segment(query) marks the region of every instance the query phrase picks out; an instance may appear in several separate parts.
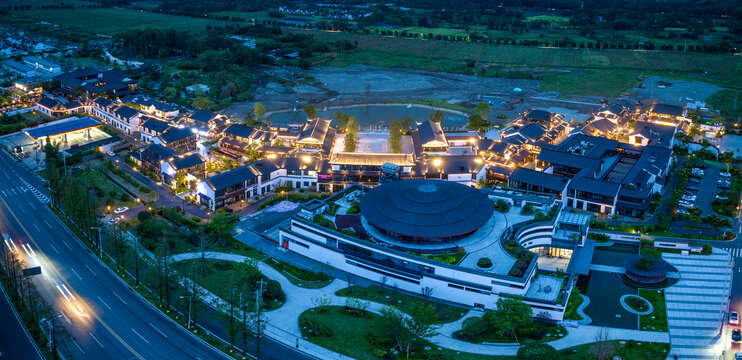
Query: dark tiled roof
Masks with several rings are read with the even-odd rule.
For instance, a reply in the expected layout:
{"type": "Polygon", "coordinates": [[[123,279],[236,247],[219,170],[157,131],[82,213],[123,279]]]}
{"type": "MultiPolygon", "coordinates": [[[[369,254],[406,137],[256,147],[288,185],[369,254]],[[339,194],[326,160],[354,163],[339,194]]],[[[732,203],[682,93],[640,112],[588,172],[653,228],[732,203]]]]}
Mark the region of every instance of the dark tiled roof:
{"type": "Polygon", "coordinates": [[[192,120],[197,121],[203,123],[207,123],[218,116],[219,115],[215,113],[208,110],[200,109],[195,111],[187,117],[191,119],[192,120]]]}
{"type": "Polygon", "coordinates": [[[110,100],[103,97],[99,97],[94,100],[94,103],[98,104],[101,107],[106,107],[110,106],[113,102],[110,100]]]}
{"type": "Polygon", "coordinates": [[[551,112],[543,110],[534,109],[530,109],[530,110],[522,116],[525,118],[542,121],[547,122],[554,120],[562,120],[562,116],[558,114],[551,112]]]}
{"type": "Polygon", "coordinates": [[[145,120],[141,125],[141,127],[145,128],[152,131],[156,133],[161,133],[168,129],[171,126],[166,122],[162,121],[148,117],[144,116],[140,119],[145,120]]]}
{"type": "Polygon", "coordinates": [[[171,129],[161,134],[159,137],[166,144],[190,137],[195,135],[191,129],[187,128],[171,128],[171,129]]]}
{"type": "Polygon", "coordinates": [[[431,142],[438,142],[442,143],[446,145],[448,144],[445,136],[439,123],[437,123],[428,120],[418,125],[417,129],[419,133],[420,139],[423,146],[425,146],[431,142]]]}
{"type": "Polygon", "coordinates": [[[39,105],[46,108],[53,109],[62,104],[57,100],[53,98],[46,97],[42,97],[37,103],[39,105]]]}
{"type": "Polygon", "coordinates": [[[81,107],[82,105],[83,104],[76,100],[72,101],[70,101],[61,105],[66,109],[72,109],[81,107]]]}
{"type": "Polygon", "coordinates": [[[572,189],[583,191],[591,193],[611,197],[615,197],[620,187],[620,184],[612,182],[590,178],[589,177],[580,176],[571,180],[569,187],[572,189]]]}
{"type": "Polygon", "coordinates": [[[305,124],[300,133],[299,141],[306,139],[312,139],[316,140],[320,142],[324,142],[325,137],[327,134],[331,121],[331,120],[317,118],[310,120],[305,124]]]}
{"type": "Polygon", "coordinates": [[[240,124],[230,124],[224,131],[224,133],[228,134],[245,139],[249,139],[255,130],[254,128],[240,124]]]}
{"type": "Polygon", "coordinates": [[[644,122],[637,121],[634,126],[634,130],[631,134],[640,134],[651,141],[650,144],[656,146],[669,147],[672,140],[673,140],[676,130],[674,126],[663,125],[654,123],[644,122]]]}
{"type": "Polygon", "coordinates": [[[186,169],[195,166],[200,165],[206,161],[197,153],[193,153],[187,155],[177,156],[170,160],[169,161],[170,165],[176,170],[186,169]]]}
{"type": "Polygon", "coordinates": [[[480,156],[474,155],[459,155],[457,156],[443,156],[431,158],[424,163],[426,173],[458,174],[471,173],[478,173],[486,165],[480,156]],[[440,166],[435,165],[436,159],[440,159],[440,166]]]}
{"type": "Polygon", "coordinates": [[[150,144],[142,150],[142,154],[146,154],[151,157],[157,160],[169,159],[170,157],[174,157],[178,155],[176,151],[166,147],[159,144],[150,144]]]}
{"type": "Polygon", "coordinates": [[[510,175],[509,180],[516,181],[537,186],[551,190],[562,192],[566,187],[568,179],[561,176],[555,175],[521,167],[517,167],[510,175]]]}
{"type": "Polygon", "coordinates": [[[685,116],[686,110],[684,107],[674,105],[664,104],[657,104],[652,107],[651,112],[654,113],[666,115],[676,116],[678,117],[685,116]]]}
{"type": "Polygon", "coordinates": [[[204,180],[204,181],[211,189],[216,191],[230,187],[256,177],[257,176],[248,165],[244,165],[235,169],[210,177],[204,180]]]}
{"type": "Polygon", "coordinates": [[[126,119],[130,119],[134,117],[140,113],[136,110],[130,107],[126,106],[122,106],[118,108],[113,112],[126,119]]]}

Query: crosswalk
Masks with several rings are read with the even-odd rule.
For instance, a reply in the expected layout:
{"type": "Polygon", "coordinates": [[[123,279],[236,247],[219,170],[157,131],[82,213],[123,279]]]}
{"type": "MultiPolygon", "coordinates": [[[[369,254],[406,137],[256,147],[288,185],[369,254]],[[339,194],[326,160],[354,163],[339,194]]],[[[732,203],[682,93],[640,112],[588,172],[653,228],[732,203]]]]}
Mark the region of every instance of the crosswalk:
{"type": "Polygon", "coordinates": [[[733,258],[742,258],[742,248],[734,248],[718,247],[721,249],[730,253],[733,258]]]}
{"type": "Polygon", "coordinates": [[[50,203],[50,199],[44,194],[29,183],[24,179],[22,177],[21,180],[26,186],[42,204],[50,203]]]}

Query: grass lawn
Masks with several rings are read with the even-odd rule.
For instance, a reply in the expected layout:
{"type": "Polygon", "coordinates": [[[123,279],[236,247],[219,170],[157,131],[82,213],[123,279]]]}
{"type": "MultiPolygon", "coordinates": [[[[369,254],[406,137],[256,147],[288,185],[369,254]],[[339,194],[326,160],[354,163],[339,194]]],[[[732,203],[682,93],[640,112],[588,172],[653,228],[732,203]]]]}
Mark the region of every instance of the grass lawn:
{"type": "MultiPolygon", "coordinates": [[[[363,317],[352,316],[344,311],[342,307],[328,307],[324,314],[316,309],[309,310],[301,314],[299,321],[303,337],[316,344],[359,360],[398,359],[405,359],[405,355],[401,353],[396,356],[390,353],[388,349],[370,344],[368,340],[369,333],[373,328],[373,321],[381,316],[367,312],[363,317]],[[319,325],[329,334],[318,336],[310,324],[319,325]]],[[[418,350],[417,357],[411,354],[411,358],[419,358],[419,351],[424,351],[426,358],[432,359],[459,360],[503,360],[512,358],[506,357],[490,356],[456,352],[446,349],[440,349],[436,346],[425,341],[420,341],[417,350],[430,345],[431,350],[418,350]]]]}
{"type": "MultiPolygon", "coordinates": [[[[209,291],[229,303],[233,288],[235,292],[236,301],[239,301],[239,291],[243,288],[245,281],[241,273],[240,268],[242,264],[229,261],[209,259],[206,260],[206,274],[201,273],[202,264],[200,259],[194,259],[173,263],[172,266],[182,274],[192,279],[195,277],[196,283],[202,286],[209,291]]],[[[265,309],[271,310],[276,309],[282,306],[284,301],[273,301],[264,304],[265,309]]],[[[250,296],[248,301],[254,304],[254,297],[250,296]]],[[[262,276],[263,280],[268,281],[268,278],[262,276]]]]}
{"type": "Polygon", "coordinates": [[[138,205],[131,197],[127,195],[127,201],[122,200],[124,192],[120,187],[108,178],[102,172],[107,170],[101,167],[101,169],[92,169],[88,171],[83,170],[75,172],[73,175],[78,180],[88,184],[89,188],[95,191],[96,195],[96,207],[100,212],[111,213],[115,209],[119,207],[124,206],[131,208],[138,205]],[[106,205],[110,205],[110,212],[107,208],[106,205]]]}
{"type": "Polygon", "coordinates": [[[640,289],[638,295],[648,300],[652,305],[654,309],[651,314],[639,316],[639,329],[642,330],[667,332],[667,316],[666,312],[664,291],[660,290],[640,289]]]}
{"type": "MultiPolygon", "coordinates": [[[[420,100],[412,100],[411,103],[416,104],[426,105],[440,108],[449,109],[459,111],[466,113],[472,113],[474,109],[470,107],[458,104],[452,104],[447,101],[443,100],[429,99],[422,99],[420,100]]],[[[388,103],[396,103],[405,104],[410,103],[410,101],[400,100],[388,101],[388,103]]]]}
{"type": "Polygon", "coordinates": [[[451,254],[446,253],[446,254],[425,254],[419,255],[422,257],[444,263],[455,265],[459,263],[466,254],[466,251],[461,251],[451,254]]]}
{"type": "Polygon", "coordinates": [[[580,290],[575,287],[570,294],[570,297],[566,307],[564,318],[571,320],[583,320],[582,316],[578,315],[576,311],[579,306],[584,301],[580,295],[580,290]]]}
{"type": "Polygon", "coordinates": [[[120,8],[98,8],[94,9],[82,8],[75,9],[51,10],[42,10],[36,9],[29,11],[16,12],[16,14],[37,20],[72,28],[91,33],[101,33],[111,35],[130,30],[152,28],[171,28],[183,31],[203,31],[207,25],[222,25],[227,22],[215,20],[164,14],[120,8]]]}
{"type": "MultiPolygon", "coordinates": [[[[641,342],[640,346],[636,341],[630,340],[623,345],[618,341],[610,341],[613,349],[612,354],[604,358],[609,360],[612,355],[617,355],[624,359],[665,359],[670,348],[670,344],[641,342]]],[[[592,360],[596,358],[592,350],[593,344],[586,344],[560,351],[560,353],[566,356],[566,359],[575,360],[592,360]]]]}
{"type": "Polygon", "coordinates": [[[278,271],[282,274],[295,285],[306,288],[313,289],[321,288],[326,286],[334,279],[326,274],[319,272],[305,270],[297,267],[277,260],[273,258],[270,258],[264,261],[264,262],[278,271]]]}
{"type": "Polygon", "coordinates": [[[718,110],[723,114],[732,117],[742,116],[742,96],[740,96],[738,91],[726,90],[722,90],[710,96],[707,100],[708,105],[713,109],[718,110]],[[737,99],[736,109],[735,106],[735,96],[737,99]]]}
{"type": "Polygon", "coordinates": [[[383,288],[376,285],[372,285],[366,288],[358,286],[354,286],[342,289],[336,292],[337,296],[353,297],[382,304],[393,305],[403,312],[410,312],[413,306],[418,303],[430,303],[433,307],[439,318],[439,323],[445,323],[454,321],[459,319],[469,311],[467,309],[456,306],[439,303],[383,288]]]}
{"type": "Polygon", "coordinates": [[[538,73],[536,78],[541,80],[541,86],[542,90],[558,91],[560,95],[582,95],[617,96],[635,87],[638,82],[637,77],[641,72],[637,70],[613,69],[580,69],[575,71],[549,71],[538,73]],[[606,79],[612,79],[607,82],[606,79]]]}

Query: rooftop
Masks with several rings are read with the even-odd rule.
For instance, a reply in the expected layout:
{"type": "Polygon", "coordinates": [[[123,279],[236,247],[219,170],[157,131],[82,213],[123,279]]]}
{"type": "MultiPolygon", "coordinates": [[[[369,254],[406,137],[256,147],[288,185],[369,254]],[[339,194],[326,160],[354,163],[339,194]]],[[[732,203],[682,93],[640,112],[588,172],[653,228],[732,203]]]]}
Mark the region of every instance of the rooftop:
{"type": "Polygon", "coordinates": [[[69,118],[45,124],[37,127],[26,129],[24,131],[27,135],[35,139],[43,138],[49,136],[53,136],[80,130],[101,125],[101,123],[90,117],[84,117],[82,118],[69,118]]]}

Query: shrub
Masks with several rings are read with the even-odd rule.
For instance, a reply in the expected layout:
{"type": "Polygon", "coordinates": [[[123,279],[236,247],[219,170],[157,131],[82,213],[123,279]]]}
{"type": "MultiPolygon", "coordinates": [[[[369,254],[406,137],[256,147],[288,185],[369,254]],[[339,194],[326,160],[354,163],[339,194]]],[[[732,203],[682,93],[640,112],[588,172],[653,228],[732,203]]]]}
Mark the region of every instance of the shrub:
{"type": "Polygon", "coordinates": [[[477,262],[477,266],[483,268],[488,268],[492,266],[492,260],[486,257],[481,257],[483,258],[479,258],[477,262]]]}
{"type": "Polygon", "coordinates": [[[517,354],[517,359],[520,360],[545,359],[551,359],[556,360],[561,358],[561,356],[554,347],[547,344],[534,342],[526,344],[519,348],[517,354]]]}
{"type": "Polygon", "coordinates": [[[474,341],[486,333],[488,328],[487,323],[483,318],[477,317],[472,317],[465,319],[462,325],[462,330],[458,331],[458,336],[465,340],[470,341],[474,341]]]}
{"type": "Polygon", "coordinates": [[[126,193],[122,193],[121,197],[120,198],[121,201],[127,202],[132,200],[131,196],[126,193]]]}
{"type": "Polygon", "coordinates": [[[152,218],[152,213],[146,210],[145,210],[143,211],[142,211],[137,214],[137,218],[140,222],[144,222],[152,218]]]}
{"type": "Polygon", "coordinates": [[[701,254],[706,255],[708,255],[712,253],[712,245],[707,243],[705,244],[703,244],[701,254]]]}
{"type": "Polygon", "coordinates": [[[152,192],[153,190],[148,187],[144,185],[141,185],[139,188],[139,190],[146,194],[148,194],[152,192]]]}
{"type": "Polygon", "coordinates": [[[504,200],[502,199],[498,199],[495,203],[495,210],[499,212],[504,213],[508,212],[510,208],[510,204],[504,200]]]}

